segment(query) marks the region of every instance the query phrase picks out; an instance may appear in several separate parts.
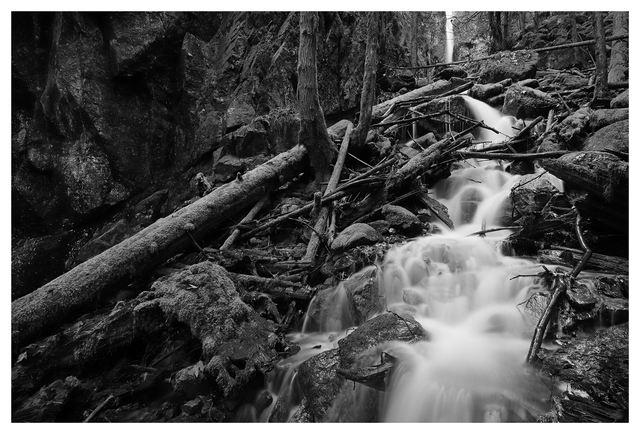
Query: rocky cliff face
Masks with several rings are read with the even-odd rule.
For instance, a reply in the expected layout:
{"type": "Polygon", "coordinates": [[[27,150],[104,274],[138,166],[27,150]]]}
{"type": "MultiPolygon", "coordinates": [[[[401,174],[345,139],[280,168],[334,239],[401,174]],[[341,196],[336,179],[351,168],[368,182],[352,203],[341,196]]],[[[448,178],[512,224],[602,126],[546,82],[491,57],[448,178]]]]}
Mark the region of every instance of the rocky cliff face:
{"type": "MultiPolygon", "coordinates": [[[[213,165],[226,154],[241,157],[276,154],[296,145],[298,128],[296,88],[297,84],[298,15],[284,12],[174,13],[16,13],[12,14],[12,213],[13,257],[23,257],[25,238],[32,238],[29,251],[39,250],[34,238],[64,232],[65,245],[48,246],[58,258],[72,258],[77,250],[107,223],[131,218],[133,205],[163,188],[170,189],[163,211],[168,212],[196,194],[193,180],[199,171],[214,180],[213,165]]],[[[318,56],[320,99],[326,115],[335,117],[358,107],[363,70],[366,35],[361,14],[326,12],[320,15],[318,56]]],[[[400,52],[393,39],[383,43],[384,62],[394,63],[400,52]]],[[[48,273],[49,278],[63,270],[48,273]]]]}

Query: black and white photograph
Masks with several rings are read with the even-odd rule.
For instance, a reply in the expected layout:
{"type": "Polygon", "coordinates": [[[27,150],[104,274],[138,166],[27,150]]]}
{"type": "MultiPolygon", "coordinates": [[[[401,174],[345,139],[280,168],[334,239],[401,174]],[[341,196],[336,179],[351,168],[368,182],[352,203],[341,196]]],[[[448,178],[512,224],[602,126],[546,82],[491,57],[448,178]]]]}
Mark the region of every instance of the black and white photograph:
{"type": "MultiPolygon", "coordinates": [[[[493,5],[466,3],[461,11],[420,10],[457,7],[452,3],[402,3],[253,4],[131,3],[132,10],[83,10],[82,5],[48,4],[43,12],[15,2],[10,13],[11,115],[11,230],[11,334],[5,345],[11,358],[10,423],[22,423],[432,423],[399,429],[444,431],[452,423],[615,423],[616,430],[630,431],[630,351],[630,252],[634,245],[629,181],[630,3],[571,4],[571,8],[618,8],[612,11],[471,10],[493,5]]],[[[514,4],[510,8],[543,8],[545,1],[514,4]]],[[[110,9],[107,2],[83,6],[110,9]]]]}

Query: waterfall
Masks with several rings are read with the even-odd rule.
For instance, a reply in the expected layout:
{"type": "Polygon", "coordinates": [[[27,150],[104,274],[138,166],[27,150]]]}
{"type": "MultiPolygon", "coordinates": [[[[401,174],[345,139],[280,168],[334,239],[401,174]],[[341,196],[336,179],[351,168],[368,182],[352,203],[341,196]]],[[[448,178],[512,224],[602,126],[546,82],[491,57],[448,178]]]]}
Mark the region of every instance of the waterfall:
{"type": "Polygon", "coordinates": [[[453,31],[453,25],[452,21],[453,17],[453,12],[446,12],[445,37],[445,63],[451,63],[453,60],[454,34],[453,31]]]}
{"type": "MultiPolygon", "coordinates": [[[[430,193],[447,207],[456,229],[452,231],[442,225],[438,234],[419,238],[390,248],[381,264],[365,268],[350,278],[356,280],[377,279],[380,296],[385,298],[387,309],[398,314],[408,314],[421,324],[429,336],[428,340],[415,343],[387,342],[384,350],[395,358],[385,393],[360,384],[343,389],[327,417],[329,421],[358,421],[367,397],[374,396],[377,401],[376,420],[394,422],[497,422],[530,421],[547,410],[549,390],[523,363],[532,338],[526,334],[524,320],[518,306],[529,297],[539,265],[528,259],[506,256],[501,251],[500,245],[509,231],[488,232],[485,237],[468,236],[484,227],[499,226],[511,187],[520,178],[500,170],[501,162],[460,162],[448,178],[437,183],[430,193]]],[[[324,291],[311,301],[302,329],[287,336],[302,348],[297,354],[280,362],[271,373],[267,388],[274,397],[274,404],[260,414],[244,408],[245,420],[268,421],[278,396],[287,396],[283,422],[294,413],[301,400],[295,377],[297,367],[309,358],[338,346],[338,342],[356,325],[350,316],[350,301],[343,283],[324,291]]],[[[483,129],[477,132],[477,139],[490,141],[512,136],[513,118],[502,117],[498,111],[481,102],[465,97],[472,115],[502,132],[487,134],[483,129]]]]}

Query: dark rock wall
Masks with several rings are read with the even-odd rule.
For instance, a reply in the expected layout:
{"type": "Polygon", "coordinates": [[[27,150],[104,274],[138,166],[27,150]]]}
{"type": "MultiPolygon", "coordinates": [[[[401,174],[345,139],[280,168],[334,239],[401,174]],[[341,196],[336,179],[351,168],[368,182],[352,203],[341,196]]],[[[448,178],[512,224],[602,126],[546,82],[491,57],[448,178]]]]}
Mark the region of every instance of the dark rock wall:
{"type": "MultiPolygon", "coordinates": [[[[285,12],[239,12],[217,13],[153,12],[97,13],[12,13],[12,250],[25,246],[24,239],[82,229],[67,241],[59,256],[70,256],[88,239],[106,225],[122,219],[136,203],[161,189],[169,188],[167,213],[195,194],[193,179],[199,171],[213,179],[213,164],[226,153],[242,157],[277,154],[296,145],[298,125],[296,88],[297,84],[298,14],[285,12]]],[[[339,117],[358,108],[363,71],[366,31],[362,13],[324,12],[320,14],[318,45],[320,101],[327,116],[339,117]]],[[[394,63],[403,53],[390,32],[382,47],[381,62],[394,63]]],[[[387,22],[394,16],[385,12],[387,22]]]]}

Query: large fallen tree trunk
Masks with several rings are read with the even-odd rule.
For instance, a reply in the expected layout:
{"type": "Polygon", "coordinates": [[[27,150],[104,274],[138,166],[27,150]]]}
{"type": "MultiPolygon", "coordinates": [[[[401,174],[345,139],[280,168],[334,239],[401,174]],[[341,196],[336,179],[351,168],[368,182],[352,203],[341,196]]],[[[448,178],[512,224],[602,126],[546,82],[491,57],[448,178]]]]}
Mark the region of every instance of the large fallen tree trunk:
{"type": "Polygon", "coordinates": [[[81,264],[33,292],[12,302],[12,341],[15,348],[28,343],[46,332],[52,332],[54,328],[88,310],[120,284],[125,284],[140,275],[158,266],[190,245],[194,240],[207,234],[230,216],[251,207],[255,202],[302,171],[306,151],[301,145],[283,153],[232,182],[223,186],[194,203],[158,221],[117,245],[81,264]]]}
{"type": "Polygon", "coordinates": [[[452,83],[446,80],[440,80],[396,97],[374,106],[372,112],[372,121],[380,121],[388,110],[396,104],[422,97],[439,95],[456,87],[452,83]]]}

